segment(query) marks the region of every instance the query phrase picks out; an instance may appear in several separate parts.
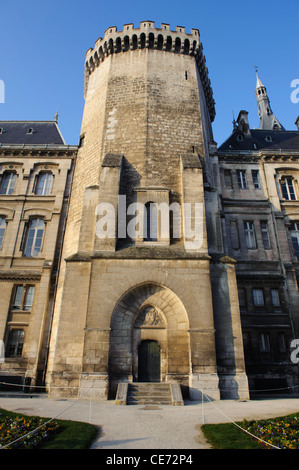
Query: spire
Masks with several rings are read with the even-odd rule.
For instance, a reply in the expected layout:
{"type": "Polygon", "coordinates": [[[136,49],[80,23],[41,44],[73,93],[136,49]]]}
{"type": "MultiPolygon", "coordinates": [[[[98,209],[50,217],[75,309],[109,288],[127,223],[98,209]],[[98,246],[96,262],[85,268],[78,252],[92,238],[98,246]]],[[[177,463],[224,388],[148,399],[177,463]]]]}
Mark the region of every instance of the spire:
{"type": "Polygon", "coordinates": [[[257,80],[255,93],[257,101],[259,117],[260,119],[260,123],[259,128],[266,130],[284,130],[283,126],[282,126],[273,113],[270,105],[270,101],[267,92],[266,88],[261,81],[258,74],[257,68],[255,65],[256,76],[257,80]]]}

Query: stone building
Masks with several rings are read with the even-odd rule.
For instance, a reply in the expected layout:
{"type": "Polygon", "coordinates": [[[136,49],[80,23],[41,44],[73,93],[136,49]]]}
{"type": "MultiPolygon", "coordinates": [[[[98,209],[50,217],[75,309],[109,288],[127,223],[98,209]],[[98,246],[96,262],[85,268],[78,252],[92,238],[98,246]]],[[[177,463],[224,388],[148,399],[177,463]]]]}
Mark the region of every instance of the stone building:
{"type": "MultiPolygon", "coordinates": [[[[249,398],[250,389],[265,387],[261,380],[271,380],[271,388],[298,386],[295,366],[290,361],[289,341],[298,334],[296,263],[296,195],[296,159],[299,136],[297,131],[286,132],[272,113],[265,87],[257,85],[261,130],[250,130],[246,111],[241,111],[231,137],[217,149],[211,127],[215,116],[215,103],[198,29],[186,33],[182,26],[172,31],[167,23],[156,29],[154,22],[144,21],[135,29],[132,24],[124,25],[122,32],[111,26],[86,54],[84,95],[85,102],[79,146],[67,147],[63,140],[48,141],[45,133],[42,150],[32,140],[21,148],[18,161],[11,142],[3,166],[19,161],[19,181],[23,181],[22,193],[4,197],[2,219],[15,218],[8,245],[3,237],[2,247],[10,253],[3,262],[3,279],[7,284],[1,324],[6,350],[10,351],[9,328],[23,330],[24,347],[2,366],[2,372],[30,379],[32,386],[44,384],[51,396],[77,396],[85,393],[96,398],[115,397],[118,385],[133,382],[162,382],[180,385],[184,395],[197,400],[204,394],[212,398],[249,398]],[[44,176],[47,189],[55,181],[51,194],[36,195],[39,171],[46,174],[50,169],[53,177],[44,176]],[[27,287],[35,287],[30,316],[23,299],[14,310],[15,298],[26,298],[27,287]],[[32,246],[37,244],[37,254],[26,248],[29,234],[32,246]],[[19,211],[5,213],[10,204],[17,206],[19,211]],[[20,321],[26,322],[26,331],[18,326],[20,321]],[[11,246],[19,248],[17,257],[11,246]]],[[[57,123],[46,124],[58,132],[57,123]]],[[[32,122],[31,131],[39,125],[32,122]]]]}
{"type": "Polygon", "coordinates": [[[298,181],[299,134],[298,130],[289,131],[285,130],[273,113],[267,91],[257,73],[256,94],[260,124],[259,129],[250,129],[247,111],[240,112],[232,134],[218,149],[217,154],[221,179],[221,205],[225,252],[237,261],[236,269],[246,366],[251,391],[265,391],[298,392],[298,365],[290,362],[290,343],[299,336],[298,258],[299,252],[298,224],[299,210],[298,204],[299,192],[298,181]]]}
{"type": "Polygon", "coordinates": [[[77,147],[66,145],[55,120],[50,122],[32,121],[0,121],[0,287],[1,291],[0,312],[0,337],[6,360],[1,355],[0,372],[1,381],[14,385],[4,387],[19,391],[21,385],[43,383],[49,340],[54,296],[68,202],[71,180],[77,147]]]}

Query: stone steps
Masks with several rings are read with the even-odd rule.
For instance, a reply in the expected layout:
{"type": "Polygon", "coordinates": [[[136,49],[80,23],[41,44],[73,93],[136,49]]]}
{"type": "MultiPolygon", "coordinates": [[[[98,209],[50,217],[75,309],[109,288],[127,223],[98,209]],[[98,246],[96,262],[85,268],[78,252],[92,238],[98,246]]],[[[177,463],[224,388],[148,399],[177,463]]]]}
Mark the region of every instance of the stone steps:
{"type": "Polygon", "coordinates": [[[160,405],[164,404],[171,405],[172,403],[171,390],[169,384],[143,383],[138,384],[129,384],[128,388],[127,399],[127,405],[139,404],[160,404],[160,405]]]}
{"type": "Polygon", "coordinates": [[[161,383],[119,383],[116,399],[116,404],[125,405],[184,405],[180,387],[178,384],[161,383]]]}

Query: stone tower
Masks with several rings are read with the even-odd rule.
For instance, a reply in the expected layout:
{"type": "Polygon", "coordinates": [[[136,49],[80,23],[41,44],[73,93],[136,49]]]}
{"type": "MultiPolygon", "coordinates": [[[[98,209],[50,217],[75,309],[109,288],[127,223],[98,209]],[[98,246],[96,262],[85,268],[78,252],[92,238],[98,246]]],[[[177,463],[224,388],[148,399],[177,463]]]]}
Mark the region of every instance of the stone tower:
{"type": "MultiPolygon", "coordinates": [[[[217,172],[208,151],[214,145],[211,126],[215,113],[212,91],[198,30],[193,28],[188,35],[183,26],[171,31],[167,23],[157,29],[152,21],[143,21],[137,29],[131,24],[124,25],[123,32],[111,26],[86,54],[85,71],[85,103],[79,148],[74,176],[54,314],[47,377],[50,393],[58,395],[75,395],[87,389],[96,397],[114,396],[117,385],[121,382],[141,381],[176,382],[189,391],[191,398],[200,398],[202,389],[212,398],[220,398],[215,335],[214,313],[220,322],[223,297],[229,294],[232,305],[229,315],[234,319],[232,346],[234,356],[239,358],[234,365],[234,374],[244,374],[243,348],[233,264],[232,260],[217,260],[211,274],[211,254],[221,252],[218,218],[205,208],[217,207],[213,190],[217,185],[217,172]],[[213,312],[212,284],[216,285],[221,278],[222,297],[216,296],[213,312]],[[205,198],[205,186],[209,195],[205,198]]],[[[224,364],[230,353],[225,350],[226,334],[222,323],[218,343],[224,364]]]]}

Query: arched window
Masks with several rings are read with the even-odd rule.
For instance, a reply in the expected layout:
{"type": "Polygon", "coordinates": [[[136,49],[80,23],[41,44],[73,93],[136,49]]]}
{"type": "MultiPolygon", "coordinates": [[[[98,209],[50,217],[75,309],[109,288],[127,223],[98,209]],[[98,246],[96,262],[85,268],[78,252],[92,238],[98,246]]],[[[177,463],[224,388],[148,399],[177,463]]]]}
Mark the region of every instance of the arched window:
{"type": "Polygon", "coordinates": [[[41,248],[43,237],[45,225],[44,219],[40,218],[32,218],[28,224],[25,229],[24,236],[24,246],[23,255],[27,257],[36,257],[39,255],[41,248]]]}
{"type": "Polygon", "coordinates": [[[126,36],[124,38],[124,49],[122,50],[127,51],[128,51],[130,47],[130,43],[129,38],[130,37],[126,36]]]}
{"type": "Polygon", "coordinates": [[[119,37],[117,38],[116,39],[116,44],[115,42],[116,48],[116,53],[121,52],[121,38],[119,37]]]}
{"type": "Polygon", "coordinates": [[[185,39],[184,44],[184,54],[189,54],[190,44],[189,40],[187,39],[185,39]]]}
{"type": "Polygon", "coordinates": [[[0,216],[0,249],[2,249],[2,247],[5,231],[7,223],[6,222],[5,218],[0,216]]]}
{"type": "Polygon", "coordinates": [[[152,48],[150,49],[154,48],[154,35],[153,33],[149,33],[149,48],[152,48]]]}
{"type": "Polygon", "coordinates": [[[132,37],[132,46],[133,50],[136,50],[138,47],[138,43],[136,34],[135,33],[132,37]]]}
{"type": "Polygon", "coordinates": [[[166,49],[167,51],[171,51],[172,45],[172,40],[171,36],[168,36],[167,38],[166,49]]]}
{"type": "Polygon", "coordinates": [[[40,172],[37,177],[37,178],[35,186],[35,194],[38,195],[46,195],[50,194],[52,188],[53,178],[53,174],[50,172],[40,172]]]}
{"type": "Polygon", "coordinates": [[[114,39],[110,38],[108,44],[108,50],[110,54],[113,54],[114,51],[113,40],[114,39]]]}
{"type": "Polygon", "coordinates": [[[146,38],[145,33],[142,33],[140,36],[140,46],[141,48],[145,48],[145,46],[146,38]]]}
{"type": "Polygon", "coordinates": [[[181,40],[178,36],[175,41],[175,52],[178,53],[180,52],[181,46],[181,40]]]}
{"type": "Polygon", "coordinates": [[[144,241],[157,241],[158,233],[158,212],[157,207],[155,203],[151,201],[150,201],[145,204],[144,213],[144,241]]]}
{"type": "Polygon", "coordinates": [[[163,48],[163,44],[164,40],[162,35],[160,35],[162,34],[158,35],[157,44],[157,48],[158,50],[162,50],[163,48]]]}
{"type": "Polygon", "coordinates": [[[15,172],[5,171],[2,176],[0,186],[0,194],[5,195],[9,195],[13,193],[14,191],[17,178],[17,174],[15,172]]]}

